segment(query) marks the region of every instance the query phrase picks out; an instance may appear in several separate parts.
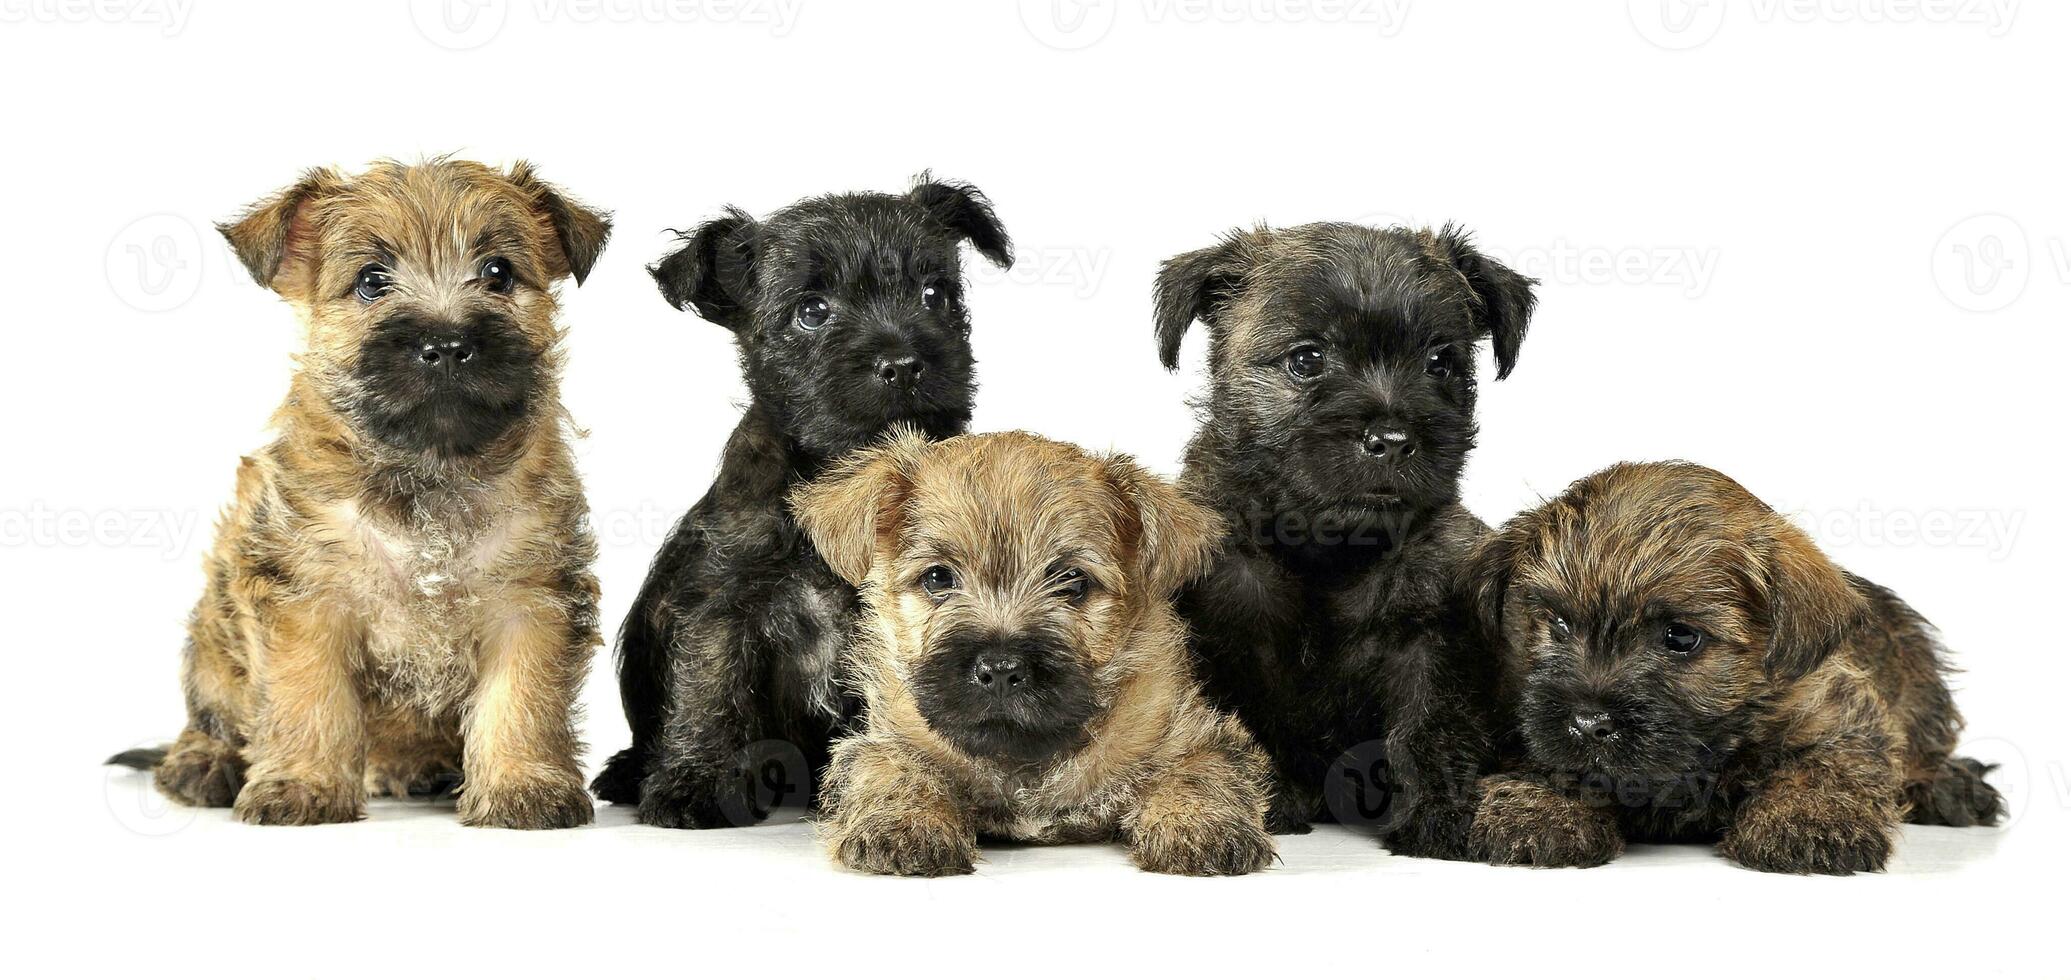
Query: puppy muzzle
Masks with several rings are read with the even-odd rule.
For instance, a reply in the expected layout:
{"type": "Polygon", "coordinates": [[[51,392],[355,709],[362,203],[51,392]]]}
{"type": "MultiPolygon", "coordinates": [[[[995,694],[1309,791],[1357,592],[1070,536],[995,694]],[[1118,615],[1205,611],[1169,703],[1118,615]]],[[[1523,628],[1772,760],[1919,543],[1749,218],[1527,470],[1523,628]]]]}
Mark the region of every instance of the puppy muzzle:
{"type": "Polygon", "coordinates": [[[916,701],[928,726],[962,752],[977,758],[1018,763],[1036,762],[1063,754],[1083,744],[1097,705],[1090,674],[1057,638],[1041,633],[986,637],[968,633],[946,638],[913,678],[916,701]]]}

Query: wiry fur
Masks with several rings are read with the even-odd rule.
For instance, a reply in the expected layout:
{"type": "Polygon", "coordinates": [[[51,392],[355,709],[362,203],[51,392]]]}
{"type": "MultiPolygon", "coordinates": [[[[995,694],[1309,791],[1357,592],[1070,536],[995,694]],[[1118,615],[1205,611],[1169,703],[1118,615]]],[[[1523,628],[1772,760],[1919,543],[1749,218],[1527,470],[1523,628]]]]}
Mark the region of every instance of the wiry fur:
{"type": "Polygon", "coordinates": [[[382,162],[357,177],[320,169],[221,229],[253,276],[288,301],[305,325],[308,341],[286,399],[273,418],[276,440],[245,461],[206,566],[207,586],[189,624],[183,672],[189,725],[155,770],[159,788],[184,804],[232,807],[246,822],[301,824],[357,820],[365,796],[436,792],[461,779],[459,813],[466,824],[527,828],[573,826],[590,820],[571,707],[597,639],[592,541],[558,396],[562,332],[556,321],[555,282],[585,276],[608,234],[608,222],[537,179],[525,163],[507,171],[441,158],[418,166],[382,162]],[[441,387],[403,376],[419,340],[465,333],[481,343],[472,364],[494,374],[441,387]],[[353,295],[360,269],[373,262],[392,269],[394,289],[373,303],[353,295]],[[516,275],[508,294],[485,290],[482,264],[503,255],[516,275]]]}
{"type": "Polygon", "coordinates": [[[923,178],[906,194],[843,194],[805,200],[759,221],[736,209],[699,227],[651,270],[667,302],[733,330],[752,401],[727,445],[715,485],[680,521],[660,551],[621,631],[618,648],[620,688],[634,744],[612,758],[593,785],[605,801],[638,805],[642,821],[671,828],[732,826],[761,820],[770,802],[747,785],[747,763],[757,746],[788,743],[808,771],[785,773],[786,785],[806,787],[825,762],[828,743],[857,710],[837,684],[840,655],[857,605],[853,588],[826,568],[783,504],[789,489],[903,421],[939,438],[964,430],[975,385],[958,246],[965,240],[1002,267],[1011,262],[1010,244],[985,198],[975,188],[923,178]],[[924,370],[910,390],[892,388],[880,376],[881,361],[911,356],[924,370]],[[832,315],[823,327],[806,330],[797,313],[807,297],[824,297],[832,315]],[[933,309],[922,301],[929,283],[947,291],[933,309]]]}
{"type": "Polygon", "coordinates": [[[1952,756],[1961,722],[1943,678],[1946,657],[1930,625],[1893,593],[1836,568],[1803,533],[1723,474],[1690,464],[1621,464],[1574,483],[1563,496],[1514,519],[1479,549],[1465,573],[1485,629],[1504,649],[1509,774],[1490,779],[1474,832],[1478,853],[1491,861],[1549,866],[1597,864],[1612,859],[1629,840],[1716,842],[1722,854],[1755,870],[1837,874],[1882,870],[1899,820],[1962,826],[1994,823],[2004,809],[1977,762],[1952,756]],[[1670,625],[1698,630],[1705,639],[1693,652],[1677,653],[1663,642],[1670,625]],[[1597,739],[1580,730],[1576,717],[1606,718],[1611,734],[1597,739]]]}
{"type": "Polygon", "coordinates": [[[933,444],[911,430],[849,460],[796,495],[799,520],[832,567],[861,588],[865,612],[854,652],[854,680],[868,706],[867,728],[838,742],[828,775],[827,842],[837,861],[857,870],[914,876],[972,871],[979,835],[1047,843],[1124,840],[1145,870],[1191,875],[1240,874],[1264,868],[1275,852],[1263,824],[1268,763],[1239,723],[1209,707],[1188,670],[1183,626],[1171,608],[1170,593],[1204,566],[1220,531],[1214,515],[1121,456],[1103,457],[1024,433],[963,436],[933,444]],[[1000,701],[973,684],[967,637],[980,648],[1052,657],[1020,700],[1000,701]],[[956,586],[937,596],[921,585],[927,568],[952,570],[956,586]],[[994,724],[994,736],[973,748],[966,725],[994,724]],[[922,677],[941,677],[958,691],[919,691],[922,677]],[[1073,571],[1083,576],[1084,594],[1059,589],[1073,571]],[[1087,700],[1056,696],[1059,689],[1085,690],[1087,700]]]}
{"type": "Polygon", "coordinates": [[[1244,720],[1272,756],[1278,771],[1272,825],[1277,832],[1299,831],[1321,816],[1374,821],[1397,854],[1464,858],[1476,779],[1490,763],[1491,657],[1470,641],[1451,586],[1456,564],[1486,527],[1457,503],[1459,476],[1475,439],[1475,350],[1489,341],[1502,378],[1515,364],[1533,303],[1530,281],[1476,252],[1458,230],[1378,229],[1335,223],[1234,232],[1216,245],[1166,261],[1157,281],[1157,334],[1162,362],[1174,368],[1183,334],[1196,319],[1209,328],[1209,386],[1181,484],[1218,509],[1233,530],[1220,560],[1179,599],[1209,695],[1244,720]],[[1313,378],[1298,377],[1292,358],[1304,346],[1317,352],[1321,369],[1313,378]],[[1363,448],[1369,436],[1386,437],[1392,456],[1378,456],[1363,448]],[[1347,767],[1371,773],[1357,786],[1338,782],[1347,767]],[[1332,807],[1347,794],[1379,794],[1332,807]]]}

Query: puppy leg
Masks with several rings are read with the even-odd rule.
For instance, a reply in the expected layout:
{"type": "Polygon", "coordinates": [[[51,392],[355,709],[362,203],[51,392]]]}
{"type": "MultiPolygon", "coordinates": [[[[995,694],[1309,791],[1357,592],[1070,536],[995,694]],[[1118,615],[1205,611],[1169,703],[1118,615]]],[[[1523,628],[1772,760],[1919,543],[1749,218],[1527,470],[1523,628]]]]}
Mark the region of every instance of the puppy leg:
{"type": "Polygon", "coordinates": [[[257,728],[250,746],[248,779],[233,804],[236,816],[249,824],[301,825],[356,821],[363,815],[361,778],[364,744],[361,704],[351,671],[359,640],[358,629],[315,600],[263,606],[264,653],[256,658],[261,698],[257,728]]]}
{"type": "Polygon", "coordinates": [[[1909,807],[1907,822],[1962,827],[1996,825],[2006,814],[2003,798],[1984,778],[1994,767],[1969,758],[1950,756],[1929,776],[1909,783],[1905,789],[1909,807]]]}
{"type": "Polygon", "coordinates": [[[1867,748],[1812,752],[1776,771],[1740,809],[1718,847],[1724,856],[1751,869],[1783,873],[1840,875],[1883,870],[1890,852],[1892,835],[1899,821],[1900,788],[1895,766],[1882,754],[1867,748]]]}
{"type": "Polygon", "coordinates": [[[848,869],[878,874],[931,877],[972,873],[977,855],[975,829],[965,809],[957,804],[950,788],[897,747],[896,741],[866,735],[850,737],[837,744],[827,775],[824,841],[835,860],[848,869]]]}
{"type": "Polygon", "coordinates": [[[1541,778],[1519,774],[1485,778],[1481,783],[1483,795],[1468,840],[1475,856],[1492,864],[1511,864],[1541,867],[1595,867],[1621,855],[1625,843],[1612,814],[1560,793],[1541,778]]]}
{"type": "Polygon", "coordinates": [[[1494,688],[1494,679],[1466,662],[1494,665],[1495,657],[1434,641],[1431,647],[1416,645],[1393,652],[1390,676],[1386,756],[1390,770],[1404,797],[1380,839],[1396,855],[1473,861],[1468,837],[1480,802],[1479,780],[1493,765],[1494,753],[1488,725],[1479,707],[1494,688]]]}
{"type": "Polygon", "coordinates": [[[1150,872],[1196,876],[1240,875],[1264,869],[1276,858],[1276,844],[1264,825],[1266,805],[1261,787],[1270,769],[1264,756],[1233,721],[1224,721],[1214,741],[1189,753],[1144,789],[1133,814],[1124,822],[1132,844],[1131,859],[1142,869],[1150,872]]]}
{"type": "Polygon", "coordinates": [[[234,802],[245,781],[245,765],[239,750],[231,743],[189,725],[154,768],[154,781],[158,789],[169,798],[186,805],[204,807],[230,807],[234,802]]]}
{"type": "Polygon", "coordinates": [[[739,753],[761,737],[752,663],[732,629],[717,620],[707,620],[701,629],[678,641],[670,659],[673,675],[668,686],[672,693],[650,770],[640,786],[638,812],[641,822],[660,827],[709,829],[751,825],[768,817],[768,811],[757,799],[741,769],[739,753]]]}
{"type": "Polygon", "coordinates": [[[579,747],[571,719],[572,699],[583,678],[592,635],[584,617],[571,615],[548,595],[512,607],[484,633],[481,672],[465,725],[464,781],[459,802],[459,816],[465,825],[517,829],[558,829],[583,825],[593,820],[593,807],[583,782],[577,759],[579,747]]]}

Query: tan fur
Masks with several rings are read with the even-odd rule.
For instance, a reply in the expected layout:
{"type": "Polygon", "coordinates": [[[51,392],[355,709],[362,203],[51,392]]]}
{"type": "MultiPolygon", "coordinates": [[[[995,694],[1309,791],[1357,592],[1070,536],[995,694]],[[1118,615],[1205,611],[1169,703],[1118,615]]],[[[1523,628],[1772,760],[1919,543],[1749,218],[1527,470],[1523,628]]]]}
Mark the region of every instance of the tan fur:
{"type": "Polygon", "coordinates": [[[542,360],[526,417],[479,454],[438,461],[371,440],[340,408],[354,391],[353,361],[381,310],[352,299],[352,284],[377,239],[416,288],[389,301],[427,316],[456,315],[487,300],[467,284],[487,254],[505,255],[545,283],[587,273],[609,225],[517,166],[508,173],[465,161],[439,160],[416,166],[382,162],[356,178],[321,169],[222,229],[254,276],[288,300],[306,329],[306,351],[273,423],[278,437],[239,467],[237,491],[206,562],[207,588],[190,622],[184,674],[191,723],[157,773],[161,789],[185,803],[234,807],[248,822],[302,824],[358,819],[365,795],[395,795],[440,772],[465,771],[459,814],[469,824],[512,827],[569,826],[589,821],[592,810],[578,771],[572,704],[597,640],[593,544],[558,396],[561,335],[552,288],[519,288],[507,297],[507,315],[542,360]],[[242,792],[224,773],[243,772],[242,792]]]}
{"type": "Polygon", "coordinates": [[[1213,515],[1123,457],[1103,457],[1024,433],[963,436],[932,444],[909,432],[856,456],[794,497],[797,516],[831,566],[860,586],[866,609],[852,655],[854,678],[869,708],[867,730],[839,742],[829,774],[825,837],[837,861],[861,871],[930,875],[971,871],[978,834],[1045,843],[1125,839],[1139,867],[1184,874],[1240,874],[1262,868],[1275,854],[1263,824],[1268,763],[1241,726],[1205,703],[1187,666],[1184,627],[1171,608],[1170,593],[1202,568],[1220,529],[1213,515]],[[1013,765],[967,755],[930,728],[909,682],[943,630],[962,624],[1013,630],[1039,622],[1061,631],[1093,679],[1099,707],[1079,748],[1037,764],[1013,765]],[[954,560],[977,582],[969,601],[937,606],[914,583],[926,566],[954,560]],[[1075,611],[1045,597],[1046,575],[1059,554],[1070,554],[1096,584],[1075,611]]]}

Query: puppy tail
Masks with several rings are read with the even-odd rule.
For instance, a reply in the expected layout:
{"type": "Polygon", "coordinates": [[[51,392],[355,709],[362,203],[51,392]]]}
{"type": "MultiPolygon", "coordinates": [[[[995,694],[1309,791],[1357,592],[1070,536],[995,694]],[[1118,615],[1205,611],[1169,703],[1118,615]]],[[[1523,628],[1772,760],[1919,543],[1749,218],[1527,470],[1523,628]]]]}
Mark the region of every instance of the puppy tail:
{"type": "Polygon", "coordinates": [[[2007,813],[2003,796],[1983,778],[1997,767],[1970,758],[1949,756],[1930,779],[1907,786],[1906,793],[1910,809],[1907,819],[1911,823],[1960,827],[1996,825],[2007,813]]]}
{"type": "Polygon", "coordinates": [[[104,765],[117,765],[143,771],[153,770],[167,757],[169,746],[158,747],[130,749],[116,754],[105,760],[104,765]]]}
{"type": "Polygon", "coordinates": [[[640,787],[648,767],[647,754],[640,746],[636,745],[621,751],[610,758],[591,785],[593,792],[603,801],[620,805],[636,805],[640,799],[640,787]]]}

